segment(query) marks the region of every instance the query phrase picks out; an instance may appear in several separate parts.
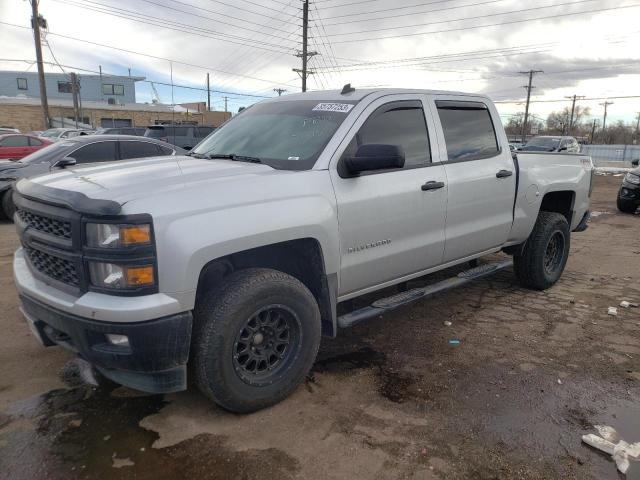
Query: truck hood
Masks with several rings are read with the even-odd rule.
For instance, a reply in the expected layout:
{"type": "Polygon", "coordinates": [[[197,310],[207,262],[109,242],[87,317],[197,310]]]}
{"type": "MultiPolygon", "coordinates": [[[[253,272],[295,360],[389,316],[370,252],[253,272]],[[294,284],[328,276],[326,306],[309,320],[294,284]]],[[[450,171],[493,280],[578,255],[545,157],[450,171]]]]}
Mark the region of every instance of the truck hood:
{"type": "Polygon", "coordinates": [[[214,183],[220,181],[234,181],[251,176],[286,173],[280,170],[276,170],[266,165],[227,160],[216,160],[198,159],[187,156],[168,157],[164,156],[125,161],[102,163],[94,166],[74,167],[53,173],[32,178],[30,182],[46,187],[79,193],[91,199],[114,201],[122,205],[131,200],[160,194],[179,189],[192,188],[203,183],[214,183]]]}

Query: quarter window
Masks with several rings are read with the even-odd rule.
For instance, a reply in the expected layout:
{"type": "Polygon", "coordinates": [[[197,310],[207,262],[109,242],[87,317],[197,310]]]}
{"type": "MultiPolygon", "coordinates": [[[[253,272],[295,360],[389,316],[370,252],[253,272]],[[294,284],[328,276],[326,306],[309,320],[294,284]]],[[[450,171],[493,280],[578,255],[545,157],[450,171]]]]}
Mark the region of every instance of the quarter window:
{"type": "Polygon", "coordinates": [[[480,102],[452,101],[436,101],[437,108],[444,134],[449,161],[462,160],[474,160],[493,157],[499,153],[498,143],[490,113],[486,105],[480,102]]]}
{"type": "Polygon", "coordinates": [[[43,142],[33,137],[29,137],[29,142],[30,146],[42,146],[43,142]]]}
{"type": "Polygon", "coordinates": [[[345,156],[354,155],[359,146],[369,144],[386,144],[399,146],[403,149],[405,156],[405,168],[425,165],[431,162],[431,158],[428,133],[422,105],[419,101],[399,101],[384,105],[373,112],[355,136],[348,148],[345,156]]]}
{"type": "Polygon", "coordinates": [[[88,163],[108,161],[112,161],[116,159],[116,141],[109,141],[107,142],[98,142],[83,146],[69,155],[70,157],[75,159],[77,163],[88,163]]]}
{"type": "Polygon", "coordinates": [[[17,86],[18,90],[28,90],[28,83],[26,78],[17,78],[17,86]]]}

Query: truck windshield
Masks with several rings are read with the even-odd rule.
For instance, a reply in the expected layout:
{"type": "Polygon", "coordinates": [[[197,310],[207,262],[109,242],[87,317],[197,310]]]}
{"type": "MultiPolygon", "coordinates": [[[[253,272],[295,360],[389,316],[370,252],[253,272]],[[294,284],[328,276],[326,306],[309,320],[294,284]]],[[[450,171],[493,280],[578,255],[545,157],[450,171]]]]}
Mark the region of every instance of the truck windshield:
{"type": "Polygon", "coordinates": [[[537,147],[556,148],[559,144],[560,140],[559,138],[549,137],[534,137],[526,143],[527,148],[530,146],[537,147]]]}
{"type": "Polygon", "coordinates": [[[192,155],[213,158],[217,155],[258,159],[263,163],[277,169],[304,170],[312,168],[326,145],[352,109],[356,102],[350,101],[323,102],[310,100],[292,101],[284,101],[257,104],[247,109],[215,131],[192,150],[192,155]]]}

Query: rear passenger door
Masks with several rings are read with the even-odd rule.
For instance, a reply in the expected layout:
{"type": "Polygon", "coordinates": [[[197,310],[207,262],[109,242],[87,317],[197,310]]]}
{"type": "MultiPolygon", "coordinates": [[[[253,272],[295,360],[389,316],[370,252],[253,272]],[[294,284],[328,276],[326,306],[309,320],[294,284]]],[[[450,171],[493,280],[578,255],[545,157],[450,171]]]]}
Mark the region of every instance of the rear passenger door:
{"type": "Polygon", "coordinates": [[[475,98],[437,96],[435,101],[436,121],[440,123],[441,151],[447,178],[448,192],[446,215],[445,249],[443,259],[445,263],[483,252],[500,246],[506,242],[513,222],[513,209],[516,186],[516,169],[510,150],[499,146],[508,144],[500,123],[494,126],[494,120],[499,118],[493,106],[475,98]]]}
{"type": "Polygon", "coordinates": [[[339,296],[346,298],[396,282],[400,279],[440,264],[444,246],[444,228],[446,201],[447,196],[444,169],[432,156],[437,144],[431,133],[435,129],[431,115],[424,108],[425,98],[420,95],[389,95],[373,101],[357,119],[339,148],[330,171],[337,201],[341,259],[339,286],[339,296]],[[388,144],[400,146],[405,152],[405,167],[401,168],[363,172],[353,178],[341,172],[340,163],[354,154],[359,146],[369,144],[388,144]]]}

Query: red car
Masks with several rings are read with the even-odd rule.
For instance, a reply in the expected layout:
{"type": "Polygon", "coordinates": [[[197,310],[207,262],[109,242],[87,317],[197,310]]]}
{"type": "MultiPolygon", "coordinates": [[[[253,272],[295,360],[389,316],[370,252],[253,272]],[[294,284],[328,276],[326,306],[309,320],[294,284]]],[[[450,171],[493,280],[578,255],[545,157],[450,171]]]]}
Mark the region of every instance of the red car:
{"type": "Polygon", "coordinates": [[[18,160],[52,143],[50,140],[29,135],[19,134],[5,134],[0,136],[0,159],[7,160],[18,160]]]}

